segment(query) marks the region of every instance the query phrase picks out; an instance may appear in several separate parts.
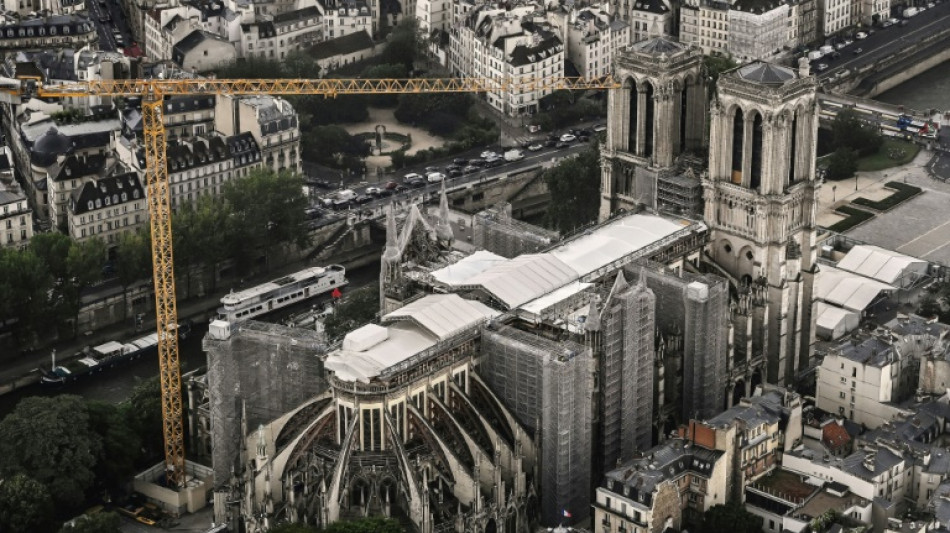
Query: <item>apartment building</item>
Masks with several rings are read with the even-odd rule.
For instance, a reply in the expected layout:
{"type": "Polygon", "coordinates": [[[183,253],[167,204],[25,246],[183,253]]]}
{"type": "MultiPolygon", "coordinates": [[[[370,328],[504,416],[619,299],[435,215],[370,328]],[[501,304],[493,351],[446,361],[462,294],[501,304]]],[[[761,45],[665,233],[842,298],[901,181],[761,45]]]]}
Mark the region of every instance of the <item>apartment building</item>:
{"type": "Polygon", "coordinates": [[[684,439],[676,438],[647,451],[642,458],[634,460],[606,473],[604,480],[595,492],[593,528],[599,533],[643,533],[661,531],[671,528],[676,531],[699,524],[703,513],[713,505],[726,503],[728,472],[724,452],[707,448],[684,439]]]}
{"type": "Polygon", "coordinates": [[[788,43],[788,28],[793,22],[789,5],[783,2],[764,3],[760,0],[737,0],[729,11],[729,27],[727,49],[739,62],[768,59],[781,52],[788,43]]]}
{"type": "Polygon", "coordinates": [[[852,0],[818,0],[818,4],[820,16],[820,26],[819,31],[820,35],[827,37],[835,34],[854,24],[855,4],[852,0]]]}
{"type": "Polygon", "coordinates": [[[363,0],[325,0],[320,4],[323,8],[323,39],[330,39],[364,31],[374,36],[378,30],[379,10],[379,3],[375,0],[370,4],[363,0]]]}
{"type": "Polygon", "coordinates": [[[12,158],[8,147],[4,146],[0,148],[0,248],[7,247],[21,247],[26,246],[33,235],[33,213],[26,196],[22,191],[15,179],[12,158]]]}
{"type": "Polygon", "coordinates": [[[263,165],[277,172],[286,170],[298,173],[302,171],[302,161],[300,155],[300,134],[297,115],[290,103],[284,99],[268,96],[240,97],[222,95],[217,98],[215,114],[216,130],[228,137],[248,132],[253,136],[260,149],[263,165]]]}
{"type": "Polygon", "coordinates": [[[54,226],[65,233],[68,229],[68,206],[74,193],[83,187],[85,183],[114,174],[117,170],[118,161],[108,150],[101,153],[90,153],[70,154],[58,157],[56,162],[49,168],[47,182],[50,201],[50,217],[54,226]]]}
{"type": "Polygon", "coordinates": [[[631,37],[631,44],[657,37],[672,37],[674,33],[674,12],[668,0],[613,0],[611,4],[612,8],[611,13],[615,14],[622,20],[630,25],[631,37]]]}
{"type": "Polygon", "coordinates": [[[171,59],[183,69],[201,73],[209,72],[216,68],[234,61],[238,57],[234,46],[224,38],[204,30],[195,29],[188,33],[173,46],[171,59]]]}
{"type": "Polygon", "coordinates": [[[324,19],[319,9],[315,5],[274,15],[270,19],[241,24],[240,40],[240,54],[244,57],[255,57],[279,60],[284,59],[290,52],[303,50],[324,39],[324,19]]]}
{"type": "Polygon", "coordinates": [[[705,55],[716,53],[728,54],[729,24],[729,3],[703,0],[688,0],[680,8],[680,42],[700,47],[705,55]]]}
{"type": "Polygon", "coordinates": [[[415,16],[418,21],[420,30],[428,34],[438,31],[446,31],[452,23],[452,10],[453,2],[446,0],[417,0],[415,4],[415,16]]]}
{"type": "MultiPolygon", "coordinates": [[[[560,37],[552,31],[553,27],[540,16],[534,17],[535,6],[521,6],[506,10],[483,6],[474,9],[468,14],[460,27],[454,30],[450,37],[450,69],[456,76],[493,78],[498,79],[541,78],[564,75],[564,45],[560,37]]],[[[541,98],[551,93],[551,89],[525,89],[504,92],[487,92],[485,98],[492,107],[508,116],[515,116],[533,113],[539,110],[541,98]]]]}
{"type": "Polygon", "coordinates": [[[612,72],[612,59],[618,55],[619,50],[630,44],[630,25],[626,22],[610,15],[599,7],[588,7],[554,18],[553,23],[562,29],[563,40],[566,44],[568,58],[581,76],[594,78],[606,76],[612,72]]]}
{"type": "Polygon", "coordinates": [[[68,233],[76,242],[98,237],[111,249],[117,246],[123,233],[136,232],[148,219],[148,211],[144,187],[137,172],[127,171],[115,175],[87,181],[71,195],[68,210],[68,233]]]}
{"type": "Polygon", "coordinates": [[[98,34],[93,23],[83,15],[65,15],[37,16],[33,15],[17,16],[5,13],[0,15],[0,51],[9,52],[32,50],[48,48],[72,48],[77,49],[90,44],[98,42],[98,34]]]}
{"type": "Polygon", "coordinates": [[[310,56],[320,67],[320,75],[322,76],[343,66],[375,56],[382,48],[382,44],[376,44],[365,31],[350,34],[324,41],[313,46],[308,52],[310,56]]]}

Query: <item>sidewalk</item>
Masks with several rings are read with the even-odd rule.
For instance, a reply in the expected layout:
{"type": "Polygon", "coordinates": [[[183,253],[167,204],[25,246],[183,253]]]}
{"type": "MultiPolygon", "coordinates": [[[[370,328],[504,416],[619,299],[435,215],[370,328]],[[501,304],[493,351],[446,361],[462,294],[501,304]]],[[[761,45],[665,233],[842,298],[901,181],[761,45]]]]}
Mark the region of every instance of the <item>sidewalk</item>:
{"type": "MultiPolygon", "coordinates": [[[[12,382],[17,382],[17,386],[26,385],[19,380],[36,375],[34,370],[41,366],[49,366],[51,362],[51,352],[55,347],[58,363],[64,362],[87,346],[94,346],[110,341],[123,342],[140,338],[156,331],[155,315],[149,314],[139,330],[135,328],[130,319],[98,329],[89,335],[79,334],[75,339],[59,342],[51,347],[6,358],[0,361],[0,390],[12,382]]],[[[178,322],[188,319],[198,322],[205,322],[220,305],[220,299],[231,291],[231,286],[238,280],[228,280],[231,282],[219,284],[219,290],[199,298],[192,298],[178,302],[178,322]]],[[[286,264],[269,272],[245,279],[243,286],[248,287],[298,271],[310,264],[308,260],[304,259],[286,264]]]]}

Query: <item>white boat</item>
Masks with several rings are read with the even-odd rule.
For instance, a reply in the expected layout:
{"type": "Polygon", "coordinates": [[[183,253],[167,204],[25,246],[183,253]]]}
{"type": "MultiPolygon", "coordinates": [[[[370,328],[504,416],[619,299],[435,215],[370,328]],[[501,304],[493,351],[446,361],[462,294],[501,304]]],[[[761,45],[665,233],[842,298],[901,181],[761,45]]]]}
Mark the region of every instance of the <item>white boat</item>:
{"type": "Polygon", "coordinates": [[[270,312],[332,291],[348,284],[345,275],[345,268],[339,265],[330,265],[326,267],[312,267],[254,287],[237,292],[232,292],[221,299],[222,306],[218,311],[218,319],[234,323],[253,318],[270,312]]]}

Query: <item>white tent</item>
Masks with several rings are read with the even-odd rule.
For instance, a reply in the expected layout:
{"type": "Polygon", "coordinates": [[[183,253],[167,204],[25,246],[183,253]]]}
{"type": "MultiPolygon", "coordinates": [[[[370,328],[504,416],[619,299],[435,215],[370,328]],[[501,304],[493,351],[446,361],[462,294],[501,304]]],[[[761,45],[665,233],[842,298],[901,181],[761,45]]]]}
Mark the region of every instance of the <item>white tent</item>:
{"type": "Polygon", "coordinates": [[[881,282],[900,287],[907,287],[919,276],[926,275],[929,266],[926,261],[875,246],[867,245],[856,245],[848,253],[836,266],[840,269],[852,272],[881,282]]]}
{"type": "Polygon", "coordinates": [[[837,340],[860,326],[860,316],[858,313],[830,305],[823,302],[818,302],[817,328],[816,335],[823,340],[837,340]]]}

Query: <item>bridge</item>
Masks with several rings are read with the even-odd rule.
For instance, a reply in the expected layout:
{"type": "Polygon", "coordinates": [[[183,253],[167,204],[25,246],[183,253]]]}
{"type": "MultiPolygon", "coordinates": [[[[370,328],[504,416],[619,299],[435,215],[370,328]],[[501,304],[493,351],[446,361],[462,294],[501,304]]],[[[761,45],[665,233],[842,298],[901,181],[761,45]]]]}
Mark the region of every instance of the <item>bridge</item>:
{"type": "Polygon", "coordinates": [[[847,95],[839,95],[822,92],[818,94],[820,126],[829,126],[841,110],[852,110],[860,120],[878,127],[882,134],[922,143],[927,143],[936,139],[941,124],[950,120],[950,111],[944,115],[927,110],[916,110],[903,106],[884,103],[870,99],[847,95]]]}

